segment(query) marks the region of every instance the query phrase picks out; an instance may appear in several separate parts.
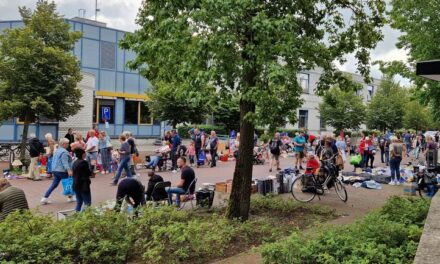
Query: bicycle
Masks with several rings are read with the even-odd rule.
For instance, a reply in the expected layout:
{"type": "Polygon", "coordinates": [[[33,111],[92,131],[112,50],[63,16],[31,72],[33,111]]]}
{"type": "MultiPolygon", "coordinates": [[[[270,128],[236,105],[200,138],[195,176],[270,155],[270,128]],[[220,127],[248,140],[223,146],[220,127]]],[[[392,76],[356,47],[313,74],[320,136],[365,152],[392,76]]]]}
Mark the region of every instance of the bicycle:
{"type": "MultiPolygon", "coordinates": [[[[330,189],[330,188],[334,187],[336,192],[338,196],[343,202],[347,202],[348,198],[347,192],[344,185],[341,180],[338,176],[338,170],[335,164],[330,161],[334,159],[334,157],[322,161],[320,170],[325,176],[325,180],[321,183],[318,179],[318,177],[313,174],[304,174],[295,179],[292,184],[291,191],[293,198],[301,202],[308,202],[312,201],[316,197],[314,196],[318,195],[319,200],[321,195],[324,195],[325,191],[330,189]]],[[[307,168],[307,170],[311,170],[313,168],[307,168]]]]}

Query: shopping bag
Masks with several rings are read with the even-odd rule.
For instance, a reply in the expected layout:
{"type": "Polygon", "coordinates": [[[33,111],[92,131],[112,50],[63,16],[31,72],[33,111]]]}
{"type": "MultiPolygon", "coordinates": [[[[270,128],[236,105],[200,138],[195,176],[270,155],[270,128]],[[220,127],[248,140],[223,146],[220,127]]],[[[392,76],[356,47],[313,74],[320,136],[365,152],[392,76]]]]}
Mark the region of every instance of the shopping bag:
{"type": "Polygon", "coordinates": [[[73,178],[71,177],[67,177],[69,178],[62,179],[61,181],[63,188],[63,195],[67,196],[71,196],[75,195],[74,191],[73,190],[73,178]]]}
{"type": "Polygon", "coordinates": [[[204,151],[202,151],[199,153],[198,160],[198,165],[204,165],[206,159],[206,155],[204,151]]]}
{"type": "Polygon", "coordinates": [[[362,159],[361,155],[355,155],[357,156],[353,156],[350,161],[350,164],[355,165],[359,165],[361,163],[362,159]]]}

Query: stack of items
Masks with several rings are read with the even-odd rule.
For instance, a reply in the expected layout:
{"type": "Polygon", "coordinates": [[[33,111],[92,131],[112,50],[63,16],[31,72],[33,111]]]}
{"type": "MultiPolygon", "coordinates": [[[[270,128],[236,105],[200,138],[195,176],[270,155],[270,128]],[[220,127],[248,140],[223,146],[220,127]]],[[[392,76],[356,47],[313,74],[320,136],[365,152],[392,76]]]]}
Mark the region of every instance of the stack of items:
{"type": "Polygon", "coordinates": [[[282,171],[280,171],[277,175],[277,180],[279,184],[279,189],[278,193],[280,194],[287,193],[291,192],[291,187],[293,182],[296,178],[299,173],[299,171],[291,168],[287,168],[282,171]]]}

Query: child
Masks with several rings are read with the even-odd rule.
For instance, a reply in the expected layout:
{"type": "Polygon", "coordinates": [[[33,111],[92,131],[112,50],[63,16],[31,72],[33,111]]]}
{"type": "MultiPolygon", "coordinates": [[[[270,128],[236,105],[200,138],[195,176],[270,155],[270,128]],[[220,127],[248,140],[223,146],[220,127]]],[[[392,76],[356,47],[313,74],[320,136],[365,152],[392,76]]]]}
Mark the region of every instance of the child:
{"type": "Polygon", "coordinates": [[[309,154],[307,157],[307,162],[305,174],[312,174],[316,175],[320,167],[320,164],[318,160],[316,159],[314,154],[313,153],[309,153],[309,154]]]}
{"type": "Polygon", "coordinates": [[[186,154],[188,155],[190,162],[190,163],[191,168],[194,164],[195,156],[195,146],[194,141],[191,141],[186,154]]]}

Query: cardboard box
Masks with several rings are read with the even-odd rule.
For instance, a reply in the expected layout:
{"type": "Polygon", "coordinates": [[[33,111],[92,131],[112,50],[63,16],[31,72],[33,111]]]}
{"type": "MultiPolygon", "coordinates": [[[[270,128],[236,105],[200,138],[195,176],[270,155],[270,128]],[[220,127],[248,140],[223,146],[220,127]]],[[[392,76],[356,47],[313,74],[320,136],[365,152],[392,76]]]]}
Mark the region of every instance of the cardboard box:
{"type": "Polygon", "coordinates": [[[232,189],[232,180],[228,180],[226,181],[227,187],[227,193],[231,193],[232,189]]]}
{"type": "Polygon", "coordinates": [[[220,183],[216,183],[215,188],[216,192],[228,193],[227,192],[227,183],[225,182],[218,182],[220,183]]]}

